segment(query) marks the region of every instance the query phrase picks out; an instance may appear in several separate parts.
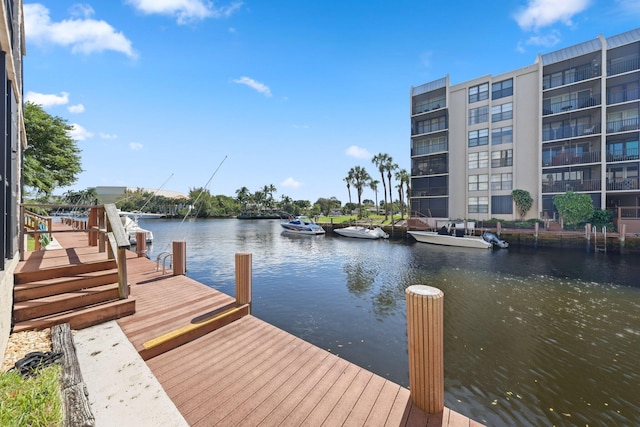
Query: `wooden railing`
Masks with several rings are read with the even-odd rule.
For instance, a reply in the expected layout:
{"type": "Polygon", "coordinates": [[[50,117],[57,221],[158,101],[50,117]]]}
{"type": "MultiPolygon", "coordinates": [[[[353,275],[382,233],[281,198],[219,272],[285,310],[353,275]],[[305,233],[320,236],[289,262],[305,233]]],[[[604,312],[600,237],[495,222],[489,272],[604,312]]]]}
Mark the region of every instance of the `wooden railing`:
{"type": "MultiPolygon", "coordinates": [[[[24,244],[26,235],[36,235],[36,250],[41,249],[38,245],[39,239],[39,234],[43,232],[39,224],[46,222],[46,231],[51,239],[54,232],[58,233],[84,231],[88,233],[88,245],[98,247],[99,252],[107,252],[107,258],[116,260],[118,271],[119,294],[120,298],[128,298],[129,292],[127,275],[126,252],[130,247],[130,242],[117,210],[114,204],[83,206],[88,212],[88,219],[82,219],[67,217],[61,217],[62,222],[71,226],[72,230],[62,230],[52,231],[52,218],[38,215],[26,209],[33,208],[60,208],[60,205],[40,204],[21,205],[22,221],[20,243],[20,259],[24,260],[25,249],[24,244]],[[108,240],[109,246],[105,247],[108,240]]],[[[79,208],[76,206],[62,206],[62,208],[79,208]]]]}
{"type": "Polygon", "coordinates": [[[21,207],[21,216],[24,222],[24,229],[31,235],[33,235],[35,242],[35,250],[40,250],[42,247],[41,234],[46,234],[50,242],[52,238],[51,232],[52,226],[52,221],[50,217],[46,217],[24,209],[24,207],[21,207]]]}

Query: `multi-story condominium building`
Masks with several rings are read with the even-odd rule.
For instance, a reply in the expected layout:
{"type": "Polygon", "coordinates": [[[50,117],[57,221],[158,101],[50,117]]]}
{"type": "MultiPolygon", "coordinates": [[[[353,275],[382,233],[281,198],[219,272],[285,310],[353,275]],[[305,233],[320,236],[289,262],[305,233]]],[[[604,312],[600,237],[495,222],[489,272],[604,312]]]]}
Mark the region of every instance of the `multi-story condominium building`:
{"type": "Polygon", "coordinates": [[[4,354],[10,328],[13,297],[13,272],[18,263],[19,209],[21,200],[22,152],[26,144],[26,137],[22,109],[22,60],[24,52],[23,0],[4,0],[0,9],[0,79],[2,83],[0,91],[2,102],[0,106],[0,355],[4,354]]]}
{"type": "Polygon", "coordinates": [[[519,217],[510,192],[515,189],[527,190],[535,201],[526,218],[554,217],[553,197],[570,190],[590,195],[597,210],[640,206],[639,172],[640,48],[640,28],[607,38],[602,36],[574,46],[538,56],[534,64],[496,76],[486,75],[467,82],[451,85],[448,76],[411,89],[411,209],[419,214],[440,218],[498,219],[511,220],[519,217]]]}

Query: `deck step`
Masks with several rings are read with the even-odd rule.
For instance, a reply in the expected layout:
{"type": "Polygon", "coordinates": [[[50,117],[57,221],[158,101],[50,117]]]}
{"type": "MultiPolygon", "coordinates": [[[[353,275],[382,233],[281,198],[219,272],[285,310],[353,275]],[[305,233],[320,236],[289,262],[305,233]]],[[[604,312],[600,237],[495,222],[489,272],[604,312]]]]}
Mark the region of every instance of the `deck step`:
{"type": "Polygon", "coordinates": [[[114,260],[104,260],[77,264],[73,264],[55,267],[43,268],[38,270],[14,273],[14,285],[40,281],[50,279],[65,277],[72,277],[81,274],[117,268],[116,261],[114,260]]]}
{"type": "Polygon", "coordinates": [[[21,284],[14,286],[14,302],[18,302],[71,292],[117,282],[118,280],[118,273],[116,269],[86,273],[73,277],[62,277],[21,284]]]}
{"type": "Polygon", "coordinates": [[[191,323],[143,343],[143,348],[139,353],[143,360],[148,360],[166,352],[203,336],[211,332],[229,324],[249,314],[249,305],[247,304],[237,306],[233,305],[219,310],[207,317],[202,319],[195,323],[191,323]]]}
{"type": "Polygon", "coordinates": [[[135,314],[135,298],[130,297],[127,299],[122,299],[89,307],[79,310],[65,312],[17,323],[14,325],[13,332],[21,332],[27,330],[36,330],[48,328],[55,325],[63,323],[69,323],[72,329],[82,329],[111,320],[113,320],[130,315],[135,314]]]}
{"type": "Polygon", "coordinates": [[[117,283],[103,285],[62,294],[47,296],[40,298],[17,302],[14,305],[13,317],[15,322],[19,322],[43,317],[105,302],[115,300],[119,298],[119,291],[117,283]]]}

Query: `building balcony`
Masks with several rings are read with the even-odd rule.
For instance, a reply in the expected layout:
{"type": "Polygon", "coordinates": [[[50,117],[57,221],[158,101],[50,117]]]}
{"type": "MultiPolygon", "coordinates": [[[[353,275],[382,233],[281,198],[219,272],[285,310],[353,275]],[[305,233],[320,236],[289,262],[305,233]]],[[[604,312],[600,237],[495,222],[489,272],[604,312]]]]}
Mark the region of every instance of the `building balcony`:
{"type": "Polygon", "coordinates": [[[607,162],[635,161],[640,159],[639,152],[638,148],[630,148],[614,147],[618,149],[608,148],[613,151],[607,152],[606,157],[607,162]]]}
{"type": "Polygon", "coordinates": [[[570,150],[549,156],[548,153],[543,153],[543,167],[554,166],[563,166],[583,164],[593,163],[597,163],[601,161],[601,155],[600,151],[583,152],[579,152],[576,150],[570,150]]]}
{"type": "Polygon", "coordinates": [[[440,196],[444,196],[448,195],[448,187],[431,187],[427,188],[422,188],[412,189],[411,193],[411,197],[419,197],[440,196]]]}
{"type": "Polygon", "coordinates": [[[626,179],[607,180],[606,187],[607,185],[607,191],[618,191],[635,190],[639,190],[639,182],[638,178],[624,178],[626,179]]]}
{"type": "Polygon", "coordinates": [[[550,89],[594,78],[600,76],[600,67],[597,65],[591,65],[590,63],[579,66],[567,68],[566,69],[555,72],[543,76],[543,90],[550,89]]]}
{"type": "Polygon", "coordinates": [[[422,114],[434,110],[438,110],[442,108],[446,108],[446,103],[444,98],[433,101],[425,102],[413,105],[412,114],[415,115],[422,114]]]}
{"type": "Polygon", "coordinates": [[[607,126],[607,133],[613,133],[631,131],[639,129],[639,125],[638,116],[633,118],[613,121],[607,121],[606,128],[607,126]]]}
{"type": "Polygon", "coordinates": [[[601,105],[601,94],[593,94],[592,96],[582,99],[575,99],[559,102],[551,103],[543,101],[543,115],[547,115],[565,113],[575,110],[580,109],[588,108],[601,105]]]}
{"type": "Polygon", "coordinates": [[[542,184],[542,193],[564,193],[568,191],[581,192],[586,192],[601,191],[601,180],[580,180],[570,181],[544,182],[542,184]]]}
{"type": "Polygon", "coordinates": [[[640,57],[636,57],[630,58],[624,61],[614,63],[610,60],[608,64],[607,71],[607,76],[612,76],[640,69],[640,57]]]}
{"type": "Polygon", "coordinates": [[[567,138],[573,138],[583,136],[589,136],[601,133],[601,128],[600,123],[594,123],[590,125],[583,125],[581,124],[574,126],[567,125],[552,129],[543,129],[542,134],[542,138],[543,142],[567,138]]]}
{"type": "Polygon", "coordinates": [[[448,165],[427,165],[423,164],[419,166],[412,169],[411,174],[413,176],[420,176],[435,175],[444,174],[448,173],[448,165]]]}
{"type": "Polygon", "coordinates": [[[607,105],[611,105],[621,103],[638,100],[640,99],[640,91],[638,87],[630,89],[624,90],[613,90],[607,93],[607,105]]]}

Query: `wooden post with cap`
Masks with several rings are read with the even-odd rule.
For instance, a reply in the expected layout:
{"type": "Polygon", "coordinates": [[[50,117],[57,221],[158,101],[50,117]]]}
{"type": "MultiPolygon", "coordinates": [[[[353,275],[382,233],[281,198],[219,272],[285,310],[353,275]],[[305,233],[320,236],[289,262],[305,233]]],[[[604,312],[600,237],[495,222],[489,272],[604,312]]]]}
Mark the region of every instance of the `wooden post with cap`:
{"type": "Polygon", "coordinates": [[[252,292],[252,253],[235,253],[235,258],[236,294],[236,304],[239,305],[249,304],[249,312],[251,308],[252,292]]]}
{"type": "Polygon", "coordinates": [[[415,285],[406,289],[408,341],[409,371],[409,380],[411,397],[414,404],[420,409],[427,413],[437,413],[444,410],[444,361],[443,338],[443,318],[444,296],[442,291],[433,287],[422,285],[415,285]]]}
{"type": "Polygon", "coordinates": [[[173,275],[186,275],[186,241],[174,241],[172,245],[173,253],[173,275]]]}

